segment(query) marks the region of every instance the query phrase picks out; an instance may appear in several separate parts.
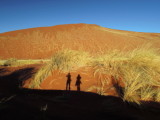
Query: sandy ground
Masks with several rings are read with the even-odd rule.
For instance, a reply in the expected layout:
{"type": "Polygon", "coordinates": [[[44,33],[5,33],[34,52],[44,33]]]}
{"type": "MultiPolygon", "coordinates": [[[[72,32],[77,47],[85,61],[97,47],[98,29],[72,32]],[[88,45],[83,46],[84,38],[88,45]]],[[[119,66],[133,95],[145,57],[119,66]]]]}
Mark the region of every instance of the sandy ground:
{"type": "MultiPolygon", "coordinates": [[[[160,118],[160,104],[151,101],[145,102],[142,101],[142,105],[137,105],[134,103],[129,103],[125,101],[118,97],[114,96],[114,92],[110,92],[113,96],[102,96],[92,92],[80,92],[76,91],[76,87],[74,87],[75,78],[78,74],[75,72],[71,72],[73,83],[71,86],[71,91],[65,91],[66,75],[65,73],[59,75],[62,79],[57,78],[60,80],[50,86],[51,90],[46,90],[48,83],[51,79],[47,78],[42,84],[43,89],[35,90],[21,88],[20,85],[22,85],[23,81],[29,81],[33,79],[34,74],[44,65],[38,64],[36,65],[29,65],[18,67],[5,67],[1,66],[0,69],[0,120],[8,120],[12,119],[21,120],[53,120],[51,119],[62,120],[66,119],[75,120],[90,120],[88,119],[97,120],[106,120],[104,119],[113,120],[121,119],[126,120],[152,120],[150,119],[159,120],[160,118]]],[[[86,87],[95,82],[92,76],[89,78],[93,80],[88,84],[84,81],[88,77],[81,73],[82,77],[82,82],[86,85],[82,86],[82,90],[85,91],[86,87]]]]}
{"type": "MultiPolygon", "coordinates": [[[[33,82],[34,76],[39,69],[44,65],[42,64],[34,64],[32,65],[27,65],[19,67],[9,67],[1,66],[0,69],[0,77],[1,75],[0,82],[0,89],[5,91],[6,92],[9,87],[14,89],[19,86],[23,86],[24,88],[28,88],[32,80],[33,82]]],[[[70,72],[71,76],[71,82],[70,86],[71,90],[77,90],[77,86],[75,86],[76,81],[77,79],[77,75],[80,74],[81,78],[81,86],[80,84],[81,91],[91,92],[98,93],[98,91],[97,87],[101,87],[101,83],[96,79],[98,79],[97,77],[93,75],[93,70],[91,69],[80,68],[80,69],[73,71],[70,72]]],[[[65,72],[53,71],[50,75],[43,80],[40,86],[41,87],[36,89],[55,90],[66,90],[66,85],[67,79],[66,75],[69,74],[65,72]]],[[[110,78],[112,77],[108,76],[109,79],[107,84],[103,87],[105,87],[103,95],[112,95],[117,96],[117,93],[113,85],[113,81],[110,78]]]]}

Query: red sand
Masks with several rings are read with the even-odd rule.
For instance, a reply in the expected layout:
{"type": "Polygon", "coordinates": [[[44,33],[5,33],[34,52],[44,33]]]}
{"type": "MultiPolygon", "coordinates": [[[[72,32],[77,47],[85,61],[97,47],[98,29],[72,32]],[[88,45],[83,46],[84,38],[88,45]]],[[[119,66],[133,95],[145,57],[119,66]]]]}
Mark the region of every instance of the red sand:
{"type": "MultiPolygon", "coordinates": [[[[101,27],[96,25],[82,24],[72,24],[70,25],[61,25],[50,27],[33,28],[29,29],[8,32],[0,34],[0,53],[1,59],[15,58],[20,59],[41,59],[49,58],[57,51],[61,49],[67,48],[74,49],[82,49],[89,52],[94,53],[101,49],[118,49],[123,50],[125,47],[127,51],[141,45],[144,43],[152,43],[155,48],[160,48],[160,33],[145,33],[116,30],[101,27]]],[[[56,102],[50,100],[55,100],[52,97],[48,99],[47,96],[38,96],[35,94],[26,96],[26,94],[22,94],[21,96],[16,96],[11,103],[11,109],[9,106],[10,114],[6,111],[7,116],[2,113],[1,117],[13,117],[17,116],[16,112],[21,113],[27,116],[30,111],[30,109],[27,111],[28,106],[32,111],[34,107],[37,110],[39,110],[43,103],[48,104],[49,108],[46,113],[54,117],[62,115],[67,118],[71,118],[75,119],[76,114],[70,115],[70,113],[76,113],[78,109],[84,116],[88,115],[88,109],[92,119],[94,119],[94,115],[96,116],[97,112],[104,113],[96,117],[104,119],[109,114],[118,115],[118,119],[120,118],[119,115],[126,116],[131,116],[141,120],[142,116],[147,116],[143,119],[148,119],[153,118],[159,120],[159,115],[158,117],[157,112],[160,108],[154,109],[150,106],[145,109],[153,110],[148,112],[140,111],[139,109],[137,113],[137,108],[128,104],[125,104],[132,108],[132,110],[126,109],[122,100],[119,104],[116,98],[114,105],[114,99],[100,99],[96,99],[88,94],[84,96],[80,94],[74,95],[66,105],[66,101],[62,102],[56,102]],[[67,112],[69,114],[62,114],[67,112]],[[97,109],[100,105],[100,109],[97,109]],[[155,113],[155,114],[151,115],[149,114],[155,113]]],[[[18,88],[17,80],[25,80],[24,87],[28,87],[29,82],[34,79],[34,73],[43,66],[42,64],[40,65],[28,65],[20,67],[8,67],[0,66],[0,94],[11,93],[18,88]]],[[[80,68],[77,70],[71,72],[72,78],[71,86],[71,90],[76,90],[75,81],[76,83],[76,77],[79,73],[82,77],[81,82],[82,80],[81,91],[87,91],[91,87],[101,84],[97,80],[97,75],[95,78],[93,75],[93,69],[80,68]]],[[[57,71],[53,71],[53,74],[49,76],[43,81],[41,85],[41,89],[60,90],[65,90],[66,86],[66,77],[67,73],[60,73],[57,71]]],[[[110,78],[106,87],[105,85],[105,94],[117,96],[117,93],[113,86],[114,82],[110,78]]],[[[91,92],[98,92],[94,88],[91,92]]],[[[123,83],[118,83],[122,86],[123,86],[123,83]]],[[[55,90],[52,95],[55,95],[55,90]]],[[[144,110],[145,108],[143,105],[142,107],[144,110]]],[[[34,114],[34,111],[30,113],[34,114]]],[[[112,76],[108,76],[109,78],[112,76]]]]}
{"type": "Polygon", "coordinates": [[[149,33],[135,32],[118,30],[110,29],[98,26],[99,25],[85,24],[69,24],[67,25],[59,25],[51,27],[43,27],[26,29],[3,33],[0,34],[0,53],[1,59],[15,58],[20,59],[40,59],[49,58],[57,51],[61,49],[67,48],[74,49],[82,49],[89,52],[94,53],[98,50],[109,49],[119,49],[121,50],[126,49],[126,50],[135,48],[145,43],[150,43],[154,45],[152,46],[159,48],[160,46],[160,33],[149,33]]]}
{"type": "MultiPolygon", "coordinates": [[[[7,92],[13,92],[11,91],[19,87],[19,84],[22,84],[18,81],[24,81],[22,82],[24,88],[28,88],[28,86],[33,79],[35,74],[43,65],[37,64],[39,65],[27,65],[20,67],[0,67],[0,91],[7,92]]],[[[77,87],[75,86],[76,80],[77,75],[80,74],[82,78],[81,79],[82,84],[81,85],[81,91],[84,91],[98,93],[98,89],[92,87],[96,86],[101,87],[101,84],[97,77],[98,76],[94,76],[93,71],[94,70],[90,69],[81,68],[75,71],[71,71],[71,80],[72,78],[71,85],[71,90],[77,90],[77,87]]],[[[57,71],[53,71],[53,73],[46,78],[41,84],[39,89],[54,90],[65,90],[66,88],[66,83],[67,79],[66,75],[69,73],[66,73],[57,71]]],[[[108,82],[104,87],[104,95],[112,95],[117,96],[117,93],[113,85],[113,80],[112,82],[111,76],[108,76],[108,82]]],[[[124,86],[120,84],[122,83],[119,84],[122,86],[124,86]]]]}
{"type": "MultiPolygon", "coordinates": [[[[1,59],[15,58],[20,59],[44,59],[49,58],[56,52],[62,49],[68,48],[78,50],[76,49],[81,49],[85,51],[89,51],[91,53],[95,53],[99,50],[110,49],[129,50],[137,47],[145,43],[149,43],[153,44],[153,47],[158,48],[160,47],[160,33],[148,33],[136,32],[117,30],[105,28],[101,27],[97,25],[87,24],[69,24],[67,25],[59,25],[51,27],[44,27],[27,29],[8,32],[0,34],[0,53],[1,59]]],[[[97,81],[97,78],[93,76],[93,70],[89,69],[79,68],[78,70],[70,72],[72,76],[71,89],[76,91],[75,81],[76,83],[76,77],[79,73],[82,77],[82,81],[81,90],[84,91],[88,91],[91,87],[96,86],[100,86],[101,83],[97,81]]],[[[61,73],[54,71],[52,75],[47,77],[41,84],[41,89],[53,89],[64,90],[66,87],[66,82],[67,78],[66,77],[67,73],[61,73]]],[[[110,80],[106,87],[105,94],[108,95],[117,95],[115,90],[112,81],[110,80]]],[[[31,79],[26,80],[24,87],[28,87],[30,80],[33,80],[33,75],[31,79]]],[[[97,89],[92,89],[91,92],[97,92],[97,89]]],[[[20,69],[19,67],[15,69],[20,69]]],[[[11,71],[14,72],[14,70],[11,71]]],[[[6,68],[9,69],[11,68],[6,68]]]]}

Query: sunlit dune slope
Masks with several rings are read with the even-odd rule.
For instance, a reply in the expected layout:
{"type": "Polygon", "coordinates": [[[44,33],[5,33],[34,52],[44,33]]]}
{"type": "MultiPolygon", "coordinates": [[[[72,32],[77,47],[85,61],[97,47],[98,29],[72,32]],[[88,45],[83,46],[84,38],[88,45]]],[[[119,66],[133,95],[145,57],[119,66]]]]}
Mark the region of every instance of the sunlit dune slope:
{"type": "Polygon", "coordinates": [[[9,59],[10,63],[7,66],[5,60],[1,60],[2,67],[5,67],[0,70],[2,73],[9,68],[26,62],[26,64],[37,63],[42,64],[38,67],[32,67],[37,68],[34,74],[32,69],[27,69],[29,72],[30,78],[26,77],[21,77],[21,74],[26,75],[26,70],[19,71],[7,76],[2,76],[2,84],[7,79],[8,81],[12,80],[14,84],[18,86],[18,82],[14,83],[14,81],[20,80],[20,78],[24,78],[20,84],[21,87],[34,89],[65,90],[66,88],[66,82],[67,78],[66,75],[70,72],[72,77],[71,90],[77,90],[75,84],[78,74],[80,74],[82,82],[81,89],[83,91],[95,92],[102,95],[111,95],[118,96],[126,100],[140,104],[139,100],[147,100],[160,101],[160,88],[160,66],[159,68],[160,60],[159,49],[154,48],[160,48],[160,33],[148,33],[136,32],[117,30],[101,27],[97,25],[87,24],[69,24],[67,25],[61,25],[50,27],[33,28],[9,32],[0,34],[0,59],[9,59]],[[23,59],[28,59],[26,60],[16,60],[12,62],[10,58],[23,59]],[[15,74],[15,78],[9,79],[15,74]],[[26,61],[29,59],[36,59],[34,60],[26,61]]]}
{"type": "Polygon", "coordinates": [[[49,58],[57,51],[67,48],[77,50],[82,50],[87,51],[91,53],[95,53],[100,50],[117,49],[123,50],[127,50],[135,48],[145,43],[149,43],[153,44],[154,47],[160,47],[160,33],[148,33],[136,32],[117,30],[102,27],[97,25],[91,24],[68,24],[64,25],[60,25],[49,27],[42,27],[26,29],[14,31],[3,33],[0,34],[0,55],[1,59],[15,58],[20,59],[40,59],[49,58]]]}

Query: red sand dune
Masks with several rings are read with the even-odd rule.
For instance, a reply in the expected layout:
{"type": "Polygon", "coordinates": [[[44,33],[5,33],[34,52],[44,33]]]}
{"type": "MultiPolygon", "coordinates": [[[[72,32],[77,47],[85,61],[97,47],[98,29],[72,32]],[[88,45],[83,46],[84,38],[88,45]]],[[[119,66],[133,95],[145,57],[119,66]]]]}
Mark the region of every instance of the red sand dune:
{"type": "MultiPolygon", "coordinates": [[[[20,59],[42,59],[49,58],[57,51],[63,49],[68,48],[76,50],[78,49],[82,49],[91,53],[94,53],[99,50],[110,49],[128,50],[133,49],[146,43],[150,43],[156,48],[160,48],[160,33],[153,33],[133,32],[129,31],[117,30],[101,27],[97,25],[89,24],[69,24],[67,25],[59,25],[51,27],[43,27],[26,29],[3,33],[0,34],[0,55],[1,59],[15,58],[20,59]]],[[[76,82],[76,77],[79,73],[82,77],[82,83],[81,90],[86,91],[95,85],[99,84],[96,79],[93,75],[93,71],[91,69],[87,70],[84,68],[80,68],[77,70],[71,72],[72,78],[71,89],[76,91],[75,80],[76,82]]],[[[67,73],[59,73],[54,70],[53,75],[49,76],[43,81],[41,85],[41,89],[55,89],[64,90],[66,86],[66,77],[67,73]]],[[[110,88],[106,94],[116,95],[116,92],[111,82],[109,84],[110,88]]],[[[24,87],[28,87],[28,85],[31,79],[30,79],[25,82],[24,87]]],[[[97,92],[96,89],[92,89],[93,92],[97,92]]]]}
{"type": "Polygon", "coordinates": [[[0,34],[0,53],[1,59],[15,58],[22,59],[30,59],[49,58],[58,50],[66,48],[75,49],[82,49],[93,53],[100,49],[127,49],[132,49],[145,43],[149,43],[153,44],[154,47],[160,47],[160,33],[153,33],[133,32],[129,31],[117,30],[101,27],[97,25],[91,24],[68,24],[66,25],[59,25],[51,27],[43,27],[26,29],[14,31],[3,33],[0,34]]]}
{"type": "MultiPolygon", "coordinates": [[[[50,58],[53,54],[59,50],[67,48],[74,49],[82,49],[89,52],[94,53],[99,50],[110,49],[130,50],[142,45],[145,43],[150,43],[156,48],[160,48],[160,33],[147,33],[116,30],[101,27],[96,25],[84,24],[72,24],[68,25],[61,25],[50,27],[45,27],[26,29],[3,33],[0,34],[0,55],[1,59],[15,58],[20,59],[43,59],[50,58]]],[[[2,119],[9,118],[18,118],[20,119],[27,115],[26,119],[30,119],[30,117],[41,114],[44,115],[41,113],[34,114],[39,110],[43,103],[48,104],[47,114],[52,118],[84,119],[84,117],[88,119],[111,119],[112,117],[116,119],[134,119],[138,120],[143,118],[148,120],[152,119],[159,120],[158,112],[159,110],[159,104],[157,103],[150,106],[142,106],[141,109],[135,107],[130,104],[124,103],[121,99],[108,96],[105,97],[103,96],[92,95],[91,93],[85,93],[77,94],[73,91],[70,93],[71,97],[67,98],[64,102],[56,98],[65,97],[61,95],[65,91],[50,91],[51,96],[44,95],[30,94],[27,95],[22,93],[21,95],[17,96],[10,100],[10,106],[2,112],[1,109],[1,115],[2,119]],[[79,114],[83,115],[79,118],[76,118],[79,114]],[[60,92],[60,95],[56,96],[57,92],[60,92]],[[17,117],[17,113],[19,117],[17,117]]],[[[17,89],[19,84],[21,84],[25,81],[23,87],[28,87],[29,83],[33,80],[35,73],[45,64],[41,63],[36,65],[26,65],[18,67],[0,66],[0,97],[2,101],[3,94],[7,94],[14,93],[17,89]],[[19,83],[20,80],[22,83],[19,83]]],[[[71,90],[76,90],[75,84],[77,75],[80,74],[82,78],[81,90],[86,91],[90,88],[96,85],[100,84],[96,77],[93,76],[93,72],[92,68],[80,68],[74,71],[71,71],[72,79],[71,86],[71,90]]],[[[41,84],[41,89],[60,90],[65,90],[66,86],[66,77],[67,73],[60,73],[57,71],[53,71],[53,74],[48,76],[41,84]]],[[[105,90],[105,95],[112,95],[117,96],[117,93],[114,87],[112,79],[111,78],[105,90]]],[[[98,92],[94,88],[91,92],[98,92]]],[[[118,83],[122,86],[124,84],[118,83]]],[[[107,76],[110,78],[112,76],[107,76]]]]}

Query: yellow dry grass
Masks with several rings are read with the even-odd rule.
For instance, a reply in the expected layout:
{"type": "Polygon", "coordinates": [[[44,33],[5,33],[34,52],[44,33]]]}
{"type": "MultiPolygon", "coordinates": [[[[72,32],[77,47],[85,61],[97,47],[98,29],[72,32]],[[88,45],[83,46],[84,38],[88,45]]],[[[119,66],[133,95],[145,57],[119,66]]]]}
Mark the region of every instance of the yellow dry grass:
{"type": "Polygon", "coordinates": [[[38,60],[34,59],[31,59],[21,60],[14,58],[9,58],[11,59],[4,60],[0,60],[0,65],[3,66],[9,66],[16,67],[25,65],[36,64],[45,63],[51,60],[46,59],[45,60],[43,59],[36,59],[38,60]]]}
{"type": "Polygon", "coordinates": [[[91,59],[92,58],[90,58],[88,53],[82,51],[78,51],[66,49],[67,50],[64,50],[60,51],[53,55],[53,56],[50,61],[51,62],[46,63],[46,65],[39,70],[35,76],[33,81],[31,83],[29,87],[32,88],[37,87],[35,88],[39,88],[42,81],[54,70],[59,70],[65,72],[69,72],[75,70],[80,67],[87,66],[87,65],[91,59]]]}
{"type": "MultiPolygon", "coordinates": [[[[159,94],[160,80],[160,66],[159,68],[160,62],[160,55],[158,51],[159,50],[152,49],[148,47],[144,47],[142,48],[138,48],[132,51],[126,52],[116,51],[108,52],[100,57],[96,60],[94,62],[95,73],[103,74],[114,76],[115,80],[119,81],[117,80],[122,77],[122,82],[126,85],[123,89],[123,99],[130,102],[135,102],[139,104],[140,104],[140,100],[152,100],[156,99],[156,101],[159,101],[159,94]]],[[[100,81],[107,81],[104,79],[100,79],[100,81]]],[[[103,83],[101,86],[104,87],[103,83]]]]}
{"type": "Polygon", "coordinates": [[[144,101],[151,100],[160,101],[160,55],[159,50],[155,49],[150,48],[152,47],[147,46],[143,46],[131,51],[120,51],[116,50],[102,51],[93,56],[86,52],[82,50],[74,50],[66,49],[59,51],[53,55],[53,56],[50,60],[46,60],[45,64],[35,75],[29,86],[31,88],[40,88],[40,86],[44,79],[51,74],[53,70],[58,70],[64,72],[70,72],[82,67],[90,67],[95,70],[94,71],[94,75],[97,79],[97,85],[90,88],[88,89],[97,89],[97,92],[102,95],[105,95],[107,90],[109,89],[108,86],[110,80],[111,80],[109,76],[113,76],[115,81],[119,82],[120,78],[124,84],[124,86],[119,86],[122,90],[123,94],[120,96],[124,101],[135,102],[139,104],[141,100],[146,100],[144,101]]]}

